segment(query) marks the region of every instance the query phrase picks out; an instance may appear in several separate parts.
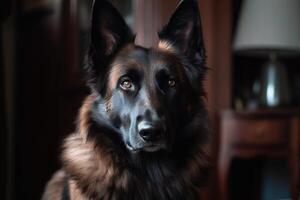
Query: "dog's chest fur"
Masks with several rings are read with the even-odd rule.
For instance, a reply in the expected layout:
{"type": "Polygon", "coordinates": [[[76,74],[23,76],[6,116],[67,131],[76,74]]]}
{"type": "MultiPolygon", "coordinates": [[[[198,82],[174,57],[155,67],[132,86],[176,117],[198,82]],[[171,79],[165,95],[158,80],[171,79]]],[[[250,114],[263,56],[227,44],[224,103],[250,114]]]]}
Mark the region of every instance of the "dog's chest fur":
{"type": "Polygon", "coordinates": [[[136,161],[130,163],[116,155],[114,150],[106,148],[104,153],[103,149],[95,149],[94,144],[88,142],[84,142],[79,134],[70,135],[65,144],[65,149],[63,155],[63,159],[66,173],[69,178],[71,189],[71,193],[81,195],[83,199],[93,199],[140,200],[138,199],[152,200],[157,199],[162,200],[166,200],[170,199],[175,200],[188,199],[192,200],[197,198],[197,180],[203,179],[198,175],[203,174],[201,171],[207,163],[202,162],[204,154],[200,154],[195,156],[186,163],[177,164],[169,161],[174,160],[163,156],[155,159],[149,158],[141,160],[138,158],[131,158],[136,161]],[[101,152],[106,154],[105,158],[101,156],[101,152]]]}

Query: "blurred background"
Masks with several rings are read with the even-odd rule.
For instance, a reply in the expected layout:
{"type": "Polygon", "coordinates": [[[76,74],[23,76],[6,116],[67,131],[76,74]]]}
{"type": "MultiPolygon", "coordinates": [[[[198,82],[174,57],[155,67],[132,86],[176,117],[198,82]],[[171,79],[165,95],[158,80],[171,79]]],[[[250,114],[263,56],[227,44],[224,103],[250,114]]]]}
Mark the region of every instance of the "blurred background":
{"type": "MultiPolygon", "coordinates": [[[[210,68],[206,82],[207,104],[214,126],[213,158],[214,168],[208,186],[202,189],[203,199],[212,200],[242,199],[247,200],[276,200],[299,199],[300,157],[300,0],[199,0],[208,59],[207,64],[210,68]]],[[[89,18],[92,0],[1,0],[0,7],[0,107],[1,155],[0,159],[1,186],[0,199],[10,200],[17,199],[40,199],[45,184],[53,172],[60,167],[59,159],[60,145],[63,138],[73,130],[77,112],[83,98],[88,92],[84,82],[82,67],[88,40],[89,18]]],[[[154,46],[157,42],[156,30],[166,23],[179,1],[175,0],[111,0],[123,15],[130,26],[138,33],[136,43],[147,47],[154,46]]]]}

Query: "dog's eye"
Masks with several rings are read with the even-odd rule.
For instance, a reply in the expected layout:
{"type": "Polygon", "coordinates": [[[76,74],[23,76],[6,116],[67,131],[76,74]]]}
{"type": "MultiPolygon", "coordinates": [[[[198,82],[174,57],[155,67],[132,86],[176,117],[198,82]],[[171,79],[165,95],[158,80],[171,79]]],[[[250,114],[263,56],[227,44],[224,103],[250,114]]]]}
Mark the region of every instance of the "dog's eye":
{"type": "Polygon", "coordinates": [[[133,84],[132,80],[128,77],[127,77],[123,79],[120,84],[121,88],[125,90],[129,90],[133,88],[133,84]]]}
{"type": "Polygon", "coordinates": [[[169,87],[175,87],[176,83],[176,80],[171,78],[171,79],[168,80],[168,83],[169,87]]]}

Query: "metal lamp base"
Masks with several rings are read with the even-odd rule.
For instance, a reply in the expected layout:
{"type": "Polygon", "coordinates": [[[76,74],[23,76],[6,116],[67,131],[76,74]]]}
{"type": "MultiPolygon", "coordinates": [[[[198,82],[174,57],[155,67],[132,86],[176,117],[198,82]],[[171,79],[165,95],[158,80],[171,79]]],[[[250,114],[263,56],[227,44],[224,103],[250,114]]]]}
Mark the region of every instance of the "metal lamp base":
{"type": "Polygon", "coordinates": [[[290,105],[291,101],[290,89],[289,86],[288,82],[287,73],[284,66],[277,60],[277,57],[275,53],[271,53],[273,54],[270,54],[270,60],[264,66],[262,71],[261,80],[261,89],[259,97],[260,97],[260,105],[263,107],[267,107],[269,108],[286,106],[290,105]]]}

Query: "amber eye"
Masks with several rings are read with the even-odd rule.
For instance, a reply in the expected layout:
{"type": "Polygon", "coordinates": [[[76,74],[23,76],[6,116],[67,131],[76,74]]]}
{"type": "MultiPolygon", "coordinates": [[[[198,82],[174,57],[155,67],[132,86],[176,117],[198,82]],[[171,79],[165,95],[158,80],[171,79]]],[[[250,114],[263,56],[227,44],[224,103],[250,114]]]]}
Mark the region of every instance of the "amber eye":
{"type": "Polygon", "coordinates": [[[132,80],[131,79],[127,77],[126,79],[125,77],[125,79],[121,81],[120,85],[122,89],[126,90],[130,90],[133,86],[132,80]]]}
{"type": "Polygon", "coordinates": [[[173,87],[177,84],[176,83],[175,79],[169,79],[168,82],[169,87],[173,87]]]}

